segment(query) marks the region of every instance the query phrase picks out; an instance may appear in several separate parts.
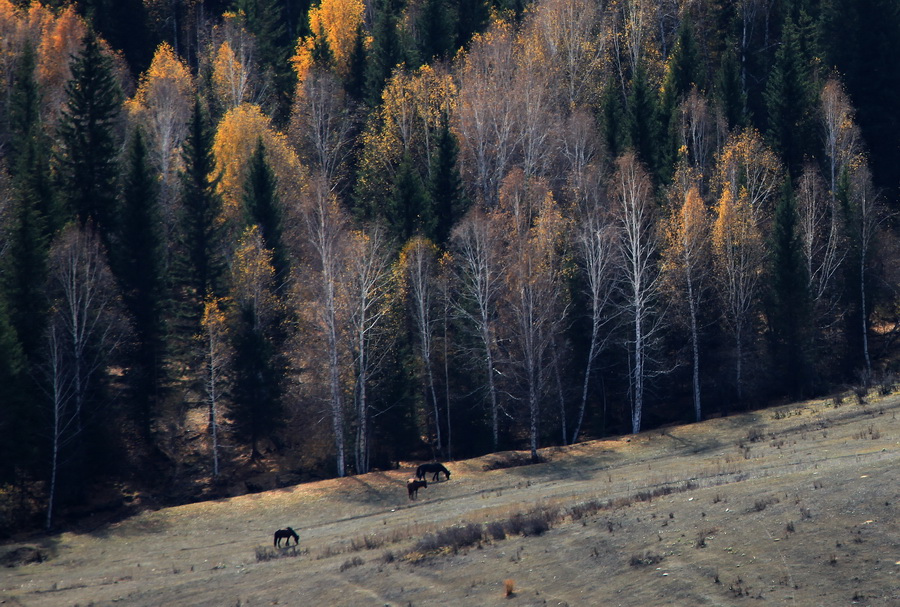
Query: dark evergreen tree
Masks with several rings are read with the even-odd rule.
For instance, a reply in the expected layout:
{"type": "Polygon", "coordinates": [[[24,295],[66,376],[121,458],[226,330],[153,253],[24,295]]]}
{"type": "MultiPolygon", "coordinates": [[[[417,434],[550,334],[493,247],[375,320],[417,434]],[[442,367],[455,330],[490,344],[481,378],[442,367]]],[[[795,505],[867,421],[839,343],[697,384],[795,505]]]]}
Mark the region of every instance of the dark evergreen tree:
{"type": "Polygon", "coordinates": [[[282,211],[277,192],[277,183],[275,174],[267,160],[265,146],[260,138],[250,160],[244,188],[244,208],[248,224],[259,224],[265,246],[273,252],[273,264],[276,275],[276,281],[280,284],[288,279],[290,271],[288,256],[282,233],[282,211]]]}
{"type": "Polygon", "coordinates": [[[15,482],[17,469],[33,467],[37,443],[34,439],[39,421],[34,416],[35,407],[28,405],[34,402],[34,395],[30,393],[26,375],[27,363],[17,333],[10,320],[5,299],[0,290],[0,401],[3,405],[0,409],[0,484],[15,482]]]}
{"type": "Polygon", "coordinates": [[[225,259],[221,251],[221,230],[217,221],[222,209],[222,201],[217,188],[219,177],[216,173],[212,149],[214,135],[207,122],[207,118],[199,99],[196,99],[182,156],[185,169],[181,174],[181,212],[176,273],[182,294],[181,298],[201,303],[208,295],[224,296],[225,259]]]}
{"type": "Polygon", "coordinates": [[[366,101],[372,108],[380,103],[382,91],[396,66],[404,61],[405,57],[398,32],[397,15],[392,9],[392,0],[380,0],[376,9],[375,21],[372,34],[372,39],[366,63],[366,101]]]}
{"type": "Polygon", "coordinates": [[[438,133],[437,149],[432,161],[431,176],[429,183],[429,197],[433,205],[435,218],[435,231],[430,236],[436,243],[442,246],[446,245],[453,227],[462,217],[468,209],[468,202],[458,164],[459,147],[455,136],[448,124],[444,124],[438,133]]]}
{"type": "Polygon", "coordinates": [[[428,236],[434,234],[435,226],[435,218],[433,208],[426,189],[410,155],[406,153],[397,169],[390,197],[385,207],[386,222],[392,235],[397,243],[404,243],[412,236],[418,233],[428,236]]]}
{"type": "Polygon", "coordinates": [[[112,60],[103,53],[96,35],[91,30],[85,35],[83,51],[71,62],[72,79],[66,84],[66,104],[60,120],[59,135],[61,150],[58,160],[61,180],[61,190],[67,196],[71,211],[83,224],[90,220],[96,225],[105,244],[109,244],[108,236],[113,227],[113,211],[117,195],[119,137],[116,131],[116,124],[122,104],[122,93],[114,74],[112,60]]]}
{"type": "Polygon", "coordinates": [[[253,459],[261,455],[258,448],[259,440],[273,434],[282,417],[281,394],[281,384],[283,376],[276,347],[277,340],[260,325],[257,315],[251,309],[243,308],[239,310],[233,341],[234,355],[232,362],[233,373],[232,394],[234,405],[231,410],[237,435],[251,443],[253,459]]]}
{"type": "Polygon", "coordinates": [[[734,41],[728,41],[716,77],[715,97],[729,129],[734,129],[746,125],[748,121],[747,112],[747,101],[742,88],[739,56],[734,41]]]}
{"type": "Polygon", "coordinates": [[[147,13],[143,0],[82,0],[78,5],[80,12],[85,16],[92,26],[114,49],[122,51],[134,74],[139,74],[149,67],[155,45],[151,39],[147,13]]]}
{"type": "Polygon", "coordinates": [[[9,320],[16,331],[25,355],[32,363],[36,360],[46,318],[46,299],[44,292],[50,236],[52,232],[49,216],[54,217],[58,214],[50,175],[48,139],[43,131],[39,113],[41,95],[35,79],[35,55],[31,46],[27,45],[17,68],[11,92],[10,114],[15,126],[12,142],[13,152],[12,207],[11,220],[5,229],[9,249],[3,259],[0,285],[7,295],[9,320]]]}
{"type": "Polygon", "coordinates": [[[451,57],[455,50],[456,32],[456,14],[451,9],[447,0],[425,0],[419,19],[418,51],[420,62],[429,63],[434,59],[445,59],[451,57]]]}
{"type": "Polygon", "coordinates": [[[365,44],[366,32],[361,24],[357,29],[356,35],[350,57],[348,73],[344,82],[344,88],[350,98],[357,103],[363,103],[366,99],[366,90],[367,56],[365,44]]]}
{"type": "Polygon", "coordinates": [[[613,159],[617,158],[626,151],[628,135],[625,126],[625,109],[621,92],[615,80],[611,79],[603,89],[600,104],[600,115],[599,120],[601,127],[600,132],[604,133],[609,157],[613,159]]]}
{"type": "Polygon", "coordinates": [[[666,71],[658,105],[658,121],[660,140],[658,144],[658,178],[662,183],[669,180],[674,169],[678,145],[679,107],[692,88],[705,89],[704,77],[690,19],[685,19],[680,26],[675,45],[666,63],[666,71]]]}
{"type": "Polygon", "coordinates": [[[900,114],[897,110],[897,100],[900,96],[900,62],[895,60],[897,40],[900,40],[900,4],[894,0],[823,0],[821,45],[826,51],[828,69],[835,67],[842,77],[857,112],[857,119],[870,153],[874,178],[877,185],[888,190],[887,199],[896,199],[900,189],[900,114]]]}
{"type": "Polygon", "coordinates": [[[139,128],[132,139],[127,159],[119,222],[118,237],[115,248],[116,271],[123,295],[124,302],[132,320],[135,342],[132,361],[128,375],[139,426],[148,438],[164,384],[165,334],[163,311],[167,289],[164,276],[163,249],[156,178],[152,170],[143,133],[139,128]]]}
{"type": "Polygon", "coordinates": [[[626,121],[627,142],[646,166],[652,168],[655,172],[659,167],[659,133],[658,114],[655,95],[648,80],[645,68],[639,65],[631,81],[627,106],[626,121]]]}
{"type": "Polygon", "coordinates": [[[458,0],[457,7],[458,16],[455,43],[456,49],[467,47],[468,43],[475,34],[484,31],[490,19],[490,8],[489,3],[484,0],[458,0]]]}
{"type": "Polygon", "coordinates": [[[297,39],[288,37],[288,30],[284,16],[282,3],[278,0],[234,0],[234,9],[243,14],[247,28],[255,37],[261,63],[271,74],[277,97],[276,113],[287,112],[294,82],[294,75],[291,69],[289,60],[297,39]]]}
{"type": "Polygon", "coordinates": [[[788,175],[775,211],[770,245],[771,255],[771,279],[768,297],[769,319],[768,325],[771,354],[772,373],[780,387],[780,392],[799,399],[811,388],[812,379],[810,369],[810,299],[807,287],[808,283],[797,231],[797,211],[791,180],[788,175]]]}
{"type": "Polygon", "coordinates": [[[817,90],[811,70],[813,58],[809,53],[811,41],[803,39],[803,32],[793,19],[788,18],[783,26],[781,43],[776,54],[775,63],[769,77],[764,95],[768,114],[768,135],[774,146],[781,154],[789,170],[798,174],[802,168],[805,155],[814,154],[816,137],[816,114],[818,102],[817,90]]]}

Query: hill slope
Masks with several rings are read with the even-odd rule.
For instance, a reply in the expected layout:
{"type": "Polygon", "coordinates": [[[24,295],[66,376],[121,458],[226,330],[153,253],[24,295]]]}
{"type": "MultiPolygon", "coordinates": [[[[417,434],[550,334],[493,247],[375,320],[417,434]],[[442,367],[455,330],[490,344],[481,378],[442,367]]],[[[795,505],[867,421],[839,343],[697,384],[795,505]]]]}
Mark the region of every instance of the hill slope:
{"type": "Polygon", "coordinates": [[[149,512],[86,534],[69,533],[0,548],[11,562],[32,548],[48,559],[3,570],[0,602],[9,605],[226,605],[732,605],[751,597],[765,599],[768,605],[900,605],[900,523],[896,514],[900,498],[900,395],[870,396],[867,403],[816,401],[620,438],[546,450],[541,464],[496,468],[521,461],[512,453],[451,463],[452,481],[431,482],[412,503],[403,489],[411,468],[319,482],[276,491],[149,512]],[[300,551],[271,549],[272,531],[289,525],[300,533],[300,551]],[[505,580],[513,587],[507,598],[505,580]]]}

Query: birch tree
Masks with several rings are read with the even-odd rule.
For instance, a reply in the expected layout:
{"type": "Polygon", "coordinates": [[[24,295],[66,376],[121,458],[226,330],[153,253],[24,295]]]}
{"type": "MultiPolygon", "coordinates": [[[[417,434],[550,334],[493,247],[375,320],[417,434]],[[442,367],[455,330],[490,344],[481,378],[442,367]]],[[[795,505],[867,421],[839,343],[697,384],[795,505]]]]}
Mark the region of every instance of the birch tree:
{"type": "Polygon", "coordinates": [[[675,300],[685,308],[690,335],[692,366],[692,386],[695,420],[699,422],[702,418],[700,375],[699,326],[700,310],[707,298],[711,269],[711,253],[709,236],[711,223],[708,210],[696,184],[692,184],[685,190],[679,187],[674,185],[672,212],[667,221],[665,248],[663,252],[663,267],[673,291],[675,300]]]}
{"type": "Polygon", "coordinates": [[[304,210],[304,220],[307,238],[314,256],[317,283],[314,288],[318,325],[324,336],[328,373],[329,403],[336,453],[337,474],[341,477],[346,474],[346,415],[343,388],[341,380],[341,320],[339,316],[341,275],[347,233],[346,220],[335,197],[323,180],[316,184],[304,210]]]}
{"type": "Polygon", "coordinates": [[[495,382],[497,349],[497,307],[503,286],[503,277],[505,273],[505,259],[501,253],[500,225],[495,216],[484,212],[480,207],[475,207],[460,223],[454,231],[452,242],[457,268],[458,297],[455,305],[457,313],[476,332],[478,344],[478,358],[484,374],[484,390],[488,404],[493,449],[497,449],[499,445],[499,413],[498,390],[495,382]]]}
{"type": "Polygon", "coordinates": [[[212,445],[213,477],[218,478],[220,470],[220,440],[219,436],[220,416],[220,405],[226,384],[226,372],[231,353],[229,340],[227,318],[222,306],[223,300],[210,296],[205,302],[201,325],[202,332],[198,337],[202,345],[204,374],[203,387],[207,403],[209,431],[212,445]]]}
{"type": "Polygon", "coordinates": [[[512,362],[519,372],[526,391],[525,400],[528,413],[528,430],[531,456],[536,462],[540,436],[541,406],[553,363],[551,350],[561,328],[567,309],[567,302],[562,281],[562,262],[561,251],[565,222],[553,197],[546,185],[538,180],[528,181],[520,170],[507,177],[501,197],[501,208],[506,215],[508,239],[506,250],[506,278],[504,307],[509,315],[512,348],[516,353],[512,362]]]}
{"type": "Polygon", "coordinates": [[[52,467],[51,495],[48,509],[47,526],[52,525],[52,509],[56,494],[62,448],[72,442],[71,460],[76,469],[71,473],[84,477],[85,429],[94,422],[104,404],[97,392],[103,375],[128,333],[114,279],[98,237],[89,221],[84,228],[71,224],[59,235],[51,248],[48,292],[51,298],[51,314],[47,344],[47,378],[51,409],[52,467]]]}
{"type": "Polygon", "coordinates": [[[622,312],[631,327],[628,342],[629,358],[632,433],[640,432],[644,405],[646,381],[649,373],[648,364],[650,345],[658,330],[661,316],[658,302],[661,287],[660,272],[656,260],[659,249],[659,238],[654,224],[652,192],[650,178],[633,153],[629,152],[617,160],[615,173],[612,180],[613,208],[617,231],[617,243],[622,296],[621,300],[622,312]]]}
{"type": "Polygon", "coordinates": [[[388,310],[387,301],[391,285],[390,260],[389,250],[384,229],[375,226],[366,231],[356,231],[349,234],[346,276],[350,331],[354,364],[355,387],[354,392],[354,405],[356,421],[355,456],[356,469],[358,473],[368,472],[370,463],[370,406],[368,394],[369,382],[377,372],[380,359],[378,347],[389,339],[383,330],[383,322],[388,310]]]}
{"type": "Polygon", "coordinates": [[[615,315],[610,306],[615,286],[615,270],[618,265],[616,242],[616,231],[604,201],[595,192],[585,202],[575,235],[575,247],[581,262],[582,271],[585,282],[585,290],[590,310],[590,338],[582,388],[581,401],[571,440],[572,444],[577,442],[582,426],[588,400],[590,379],[593,373],[596,358],[603,350],[609,337],[608,328],[615,315]]]}
{"type": "Polygon", "coordinates": [[[734,339],[735,347],[735,383],[738,400],[743,398],[743,365],[749,332],[753,322],[753,312],[757,303],[759,285],[766,259],[764,236],[765,223],[771,214],[771,201],[779,180],[779,167],[774,155],[762,142],[757,132],[748,129],[731,137],[719,157],[716,176],[719,192],[713,229],[713,248],[717,270],[718,288],[724,301],[724,319],[734,339]]]}
{"type": "Polygon", "coordinates": [[[415,236],[401,250],[399,264],[404,276],[410,311],[418,339],[419,361],[422,368],[424,401],[431,403],[434,426],[435,438],[433,449],[436,453],[443,453],[444,446],[439,403],[437,397],[433,368],[435,333],[438,321],[436,310],[438,294],[436,285],[437,275],[437,249],[433,243],[421,236],[415,236]]]}

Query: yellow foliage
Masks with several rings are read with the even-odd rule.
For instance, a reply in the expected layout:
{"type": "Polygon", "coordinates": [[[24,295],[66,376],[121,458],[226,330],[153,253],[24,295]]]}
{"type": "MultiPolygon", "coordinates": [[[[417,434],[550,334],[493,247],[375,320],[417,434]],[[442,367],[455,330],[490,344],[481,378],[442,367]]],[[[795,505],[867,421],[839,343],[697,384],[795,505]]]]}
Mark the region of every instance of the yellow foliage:
{"type": "Polygon", "coordinates": [[[81,50],[82,41],[86,32],[86,27],[83,21],[76,13],[74,7],[71,5],[62,11],[52,24],[48,23],[44,34],[41,38],[38,48],[38,80],[43,88],[50,103],[54,105],[54,97],[57,97],[56,102],[61,105],[65,84],[71,77],[69,63],[71,57],[78,54],[81,50]]]}
{"type": "Polygon", "coordinates": [[[312,52],[318,38],[323,35],[333,58],[335,70],[339,76],[345,76],[349,70],[349,64],[359,28],[363,23],[365,7],[363,0],[322,0],[319,5],[309,9],[309,24],[311,35],[298,41],[296,52],[291,61],[301,83],[305,79],[313,63],[312,52]]]}
{"type": "Polygon", "coordinates": [[[226,40],[220,46],[213,61],[213,70],[212,77],[214,90],[218,99],[225,101],[227,107],[235,107],[247,100],[249,72],[236,55],[230,43],[226,40]]]}
{"type": "Polygon", "coordinates": [[[287,142],[285,136],[271,127],[269,120],[257,105],[244,103],[228,112],[220,122],[214,139],[213,150],[217,171],[221,176],[219,187],[224,203],[223,213],[226,220],[233,220],[238,217],[241,206],[246,168],[260,138],[266,148],[268,159],[277,178],[279,195],[286,206],[296,203],[307,182],[299,158],[287,142]]]}
{"type": "Polygon", "coordinates": [[[266,248],[259,227],[255,225],[251,225],[244,230],[234,255],[234,262],[232,268],[232,285],[235,299],[239,305],[252,309],[257,318],[264,316],[274,303],[271,288],[275,274],[272,262],[272,251],[266,248]]]}

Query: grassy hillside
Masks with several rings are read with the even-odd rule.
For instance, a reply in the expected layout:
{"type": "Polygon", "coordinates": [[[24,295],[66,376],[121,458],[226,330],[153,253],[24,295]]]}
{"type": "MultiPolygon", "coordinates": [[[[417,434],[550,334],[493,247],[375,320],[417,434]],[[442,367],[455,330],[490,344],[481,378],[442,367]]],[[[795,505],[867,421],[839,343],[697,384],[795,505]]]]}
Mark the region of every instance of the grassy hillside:
{"type": "Polygon", "coordinates": [[[861,403],[856,396],[809,402],[638,435],[542,451],[543,463],[527,465],[517,452],[451,463],[452,480],[429,484],[412,503],[404,487],[410,468],[301,485],[276,491],[149,512],[119,522],[57,536],[29,538],[0,548],[7,566],[0,578],[0,604],[34,607],[84,605],[413,605],[729,605],[749,603],[805,606],[858,604],[884,607],[900,604],[900,420],[900,395],[869,394],[861,403]],[[272,531],[290,525],[300,533],[300,549],[271,549],[272,531]]]}

